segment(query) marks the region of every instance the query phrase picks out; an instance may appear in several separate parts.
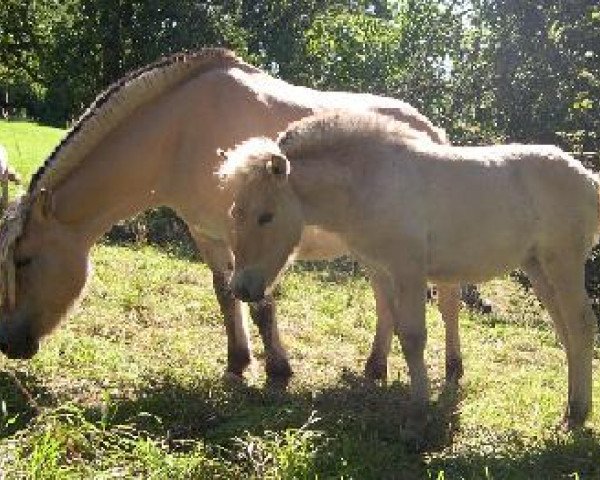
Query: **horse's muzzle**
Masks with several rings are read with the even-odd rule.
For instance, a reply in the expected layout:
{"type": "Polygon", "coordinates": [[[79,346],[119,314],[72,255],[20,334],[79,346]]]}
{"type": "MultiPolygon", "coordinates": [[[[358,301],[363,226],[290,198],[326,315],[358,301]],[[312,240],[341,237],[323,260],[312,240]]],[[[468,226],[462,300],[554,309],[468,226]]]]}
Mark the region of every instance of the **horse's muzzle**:
{"type": "Polygon", "coordinates": [[[10,359],[30,359],[39,351],[39,341],[27,333],[19,332],[10,332],[4,327],[0,327],[0,351],[10,359]]]}

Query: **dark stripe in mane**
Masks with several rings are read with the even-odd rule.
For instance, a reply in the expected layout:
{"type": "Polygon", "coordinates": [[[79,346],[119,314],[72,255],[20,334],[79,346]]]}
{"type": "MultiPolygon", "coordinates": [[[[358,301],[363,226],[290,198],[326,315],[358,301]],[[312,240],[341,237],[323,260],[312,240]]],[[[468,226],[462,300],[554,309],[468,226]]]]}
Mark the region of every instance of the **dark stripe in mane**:
{"type": "Polygon", "coordinates": [[[95,115],[99,108],[109,101],[114,95],[132,81],[144,74],[155,69],[159,69],[200,57],[205,57],[208,59],[237,59],[236,53],[224,48],[203,48],[197,51],[189,52],[185,51],[176,53],[162,58],[152,63],[132,71],[113,83],[96,97],[89,107],[82,115],[67,134],[33,175],[28,188],[28,194],[32,193],[48,167],[50,167],[63,147],[68,144],[86,122],[95,115]]]}

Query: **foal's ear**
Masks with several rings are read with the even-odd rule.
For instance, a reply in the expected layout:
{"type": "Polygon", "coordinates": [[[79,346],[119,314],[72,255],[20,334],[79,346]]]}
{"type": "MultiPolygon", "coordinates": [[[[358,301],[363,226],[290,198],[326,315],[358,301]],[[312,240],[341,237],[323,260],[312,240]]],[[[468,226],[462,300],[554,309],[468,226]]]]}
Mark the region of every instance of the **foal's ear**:
{"type": "Polygon", "coordinates": [[[288,160],[285,156],[277,154],[273,154],[267,161],[265,165],[267,173],[271,175],[275,175],[277,178],[281,178],[286,179],[290,172],[290,164],[288,160]]]}
{"type": "Polygon", "coordinates": [[[54,215],[54,198],[52,194],[48,189],[42,188],[36,195],[32,207],[32,212],[36,219],[40,220],[44,220],[48,219],[54,215]]]}

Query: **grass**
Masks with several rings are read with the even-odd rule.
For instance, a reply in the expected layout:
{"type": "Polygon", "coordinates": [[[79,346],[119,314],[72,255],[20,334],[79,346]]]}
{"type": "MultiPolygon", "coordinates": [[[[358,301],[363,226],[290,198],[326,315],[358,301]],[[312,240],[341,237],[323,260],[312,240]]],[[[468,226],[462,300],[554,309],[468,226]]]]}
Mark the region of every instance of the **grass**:
{"type": "MultiPolygon", "coordinates": [[[[434,389],[424,450],[414,454],[403,436],[408,394],[406,366],[396,344],[390,360],[390,381],[384,387],[364,384],[361,373],[375,326],[373,298],[364,276],[338,270],[295,268],[285,276],[279,305],[280,323],[296,374],[287,393],[264,388],[261,346],[255,331],[253,338],[258,361],[244,386],[221,382],[226,356],[225,335],[207,267],[175,253],[146,246],[97,245],[93,251],[95,270],[79,307],[43,345],[38,355],[30,362],[0,360],[0,478],[72,479],[87,478],[248,478],[463,479],[600,478],[600,384],[597,358],[594,362],[594,412],[585,430],[565,435],[555,429],[566,395],[566,359],[538,304],[507,280],[486,285],[485,290],[499,306],[495,315],[484,317],[464,311],[460,316],[466,374],[457,392],[444,389],[443,329],[436,309],[428,306],[429,337],[427,359],[434,389]]],[[[62,132],[43,128],[38,137],[35,125],[0,122],[0,140],[10,151],[35,152],[10,159],[27,175],[51,148],[62,132]],[[5,140],[7,134],[17,147],[5,140]]]]}

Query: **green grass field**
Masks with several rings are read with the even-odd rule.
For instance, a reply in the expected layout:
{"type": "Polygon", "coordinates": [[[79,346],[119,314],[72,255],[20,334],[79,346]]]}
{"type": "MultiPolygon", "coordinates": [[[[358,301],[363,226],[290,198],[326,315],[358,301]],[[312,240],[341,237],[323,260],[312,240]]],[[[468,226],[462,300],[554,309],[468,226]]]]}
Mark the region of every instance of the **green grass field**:
{"type": "MultiPolygon", "coordinates": [[[[406,367],[397,344],[391,356],[389,382],[385,387],[365,384],[361,374],[375,327],[373,299],[365,277],[331,269],[296,268],[285,276],[279,305],[280,323],[295,372],[289,392],[265,390],[260,341],[254,336],[257,361],[244,386],[222,383],[226,352],[225,332],[212,291],[210,273],[204,265],[152,247],[98,244],[93,253],[95,269],[79,307],[43,345],[38,355],[29,362],[0,359],[0,479],[118,478],[189,479],[233,478],[304,479],[314,478],[375,479],[600,479],[600,378],[597,358],[594,365],[594,412],[585,430],[568,434],[555,430],[566,396],[566,359],[538,303],[507,280],[488,284],[483,289],[501,306],[495,314],[485,317],[465,312],[460,315],[466,374],[457,392],[444,391],[443,329],[436,308],[428,307],[429,337],[427,355],[433,394],[424,452],[412,453],[403,438],[408,392],[406,367]]],[[[8,148],[10,159],[24,176],[30,175],[64,132],[27,123],[0,122],[0,142],[8,148]]]]}

